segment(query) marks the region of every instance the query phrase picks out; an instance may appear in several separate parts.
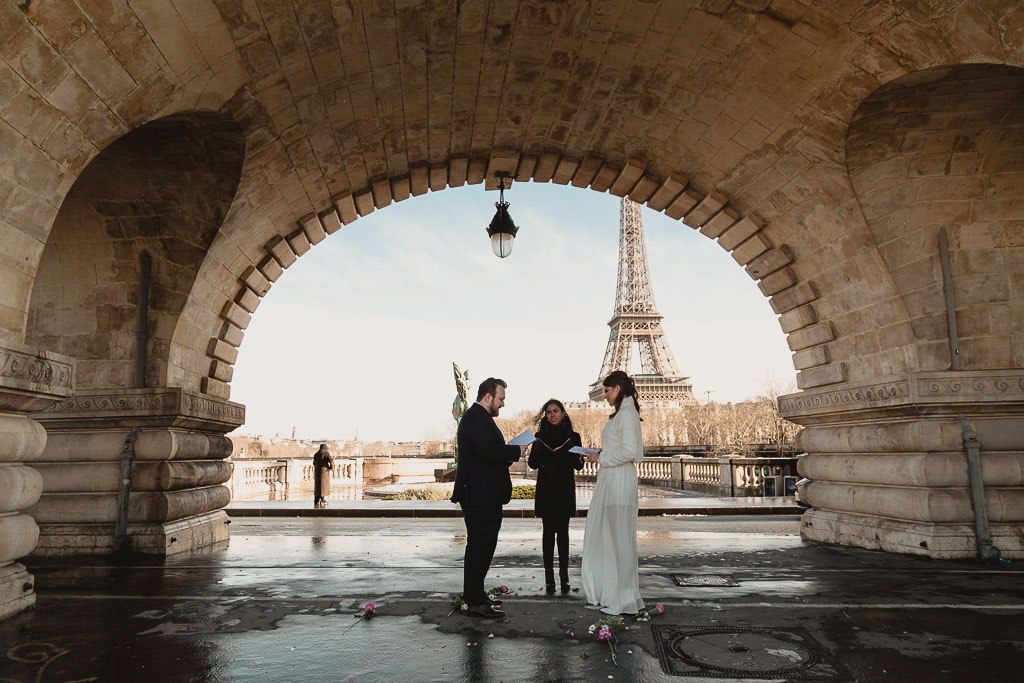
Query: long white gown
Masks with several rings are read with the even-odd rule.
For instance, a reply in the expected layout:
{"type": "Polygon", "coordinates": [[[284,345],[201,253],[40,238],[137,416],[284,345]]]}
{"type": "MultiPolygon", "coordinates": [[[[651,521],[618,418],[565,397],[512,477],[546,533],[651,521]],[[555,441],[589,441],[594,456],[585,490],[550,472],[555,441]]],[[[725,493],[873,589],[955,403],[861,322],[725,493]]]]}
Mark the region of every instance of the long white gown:
{"type": "Polygon", "coordinates": [[[637,474],[634,464],[643,460],[643,449],[639,415],[632,397],[626,397],[616,415],[603,427],[601,439],[600,467],[593,497],[587,513],[582,564],[582,581],[588,603],[602,605],[602,611],[611,614],[635,613],[645,606],[639,591],[637,545],[636,541],[638,506],[637,474]]]}

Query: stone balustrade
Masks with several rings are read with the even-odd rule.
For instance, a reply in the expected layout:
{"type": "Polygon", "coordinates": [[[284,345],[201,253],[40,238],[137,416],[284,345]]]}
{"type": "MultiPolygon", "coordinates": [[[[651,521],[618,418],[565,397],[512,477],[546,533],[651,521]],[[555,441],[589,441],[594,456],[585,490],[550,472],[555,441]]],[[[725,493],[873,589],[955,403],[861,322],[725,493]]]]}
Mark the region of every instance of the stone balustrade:
{"type": "Polygon", "coordinates": [[[716,459],[709,462],[693,460],[693,461],[688,460],[683,462],[683,481],[706,484],[717,484],[720,480],[720,468],[716,459]]]}
{"type": "MultiPolygon", "coordinates": [[[[797,457],[750,457],[728,456],[710,458],[697,456],[678,455],[663,457],[645,457],[643,461],[635,464],[640,483],[728,496],[792,495],[787,493],[786,479],[790,478],[792,485],[797,477],[796,467],[797,457]]],[[[576,474],[577,480],[588,481],[596,480],[600,465],[596,463],[585,462],[583,470],[576,474]]]]}
{"type": "MultiPolygon", "coordinates": [[[[231,478],[228,484],[232,497],[244,497],[266,493],[281,493],[293,491],[313,490],[315,473],[309,458],[298,459],[263,460],[238,460],[231,463],[233,467],[231,478]]],[[[363,484],[363,458],[346,459],[334,458],[334,467],[331,471],[331,481],[335,484],[363,484]]]]}

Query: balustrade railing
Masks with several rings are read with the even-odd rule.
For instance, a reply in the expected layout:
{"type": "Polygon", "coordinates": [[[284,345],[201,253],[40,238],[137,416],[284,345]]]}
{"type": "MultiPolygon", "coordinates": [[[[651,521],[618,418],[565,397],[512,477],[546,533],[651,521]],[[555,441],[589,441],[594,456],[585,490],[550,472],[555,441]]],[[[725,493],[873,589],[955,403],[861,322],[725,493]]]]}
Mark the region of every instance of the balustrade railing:
{"type": "MultiPolygon", "coordinates": [[[[346,484],[353,483],[361,483],[362,479],[360,463],[355,460],[343,460],[335,459],[333,468],[331,472],[330,478],[332,482],[342,483],[346,484]]],[[[302,465],[300,484],[308,484],[311,488],[314,484],[314,480],[315,474],[313,465],[302,465]]]]}
{"type": "MultiPolygon", "coordinates": [[[[786,489],[794,484],[797,476],[796,463],[798,457],[750,457],[726,456],[713,458],[696,456],[679,455],[667,457],[649,457],[635,464],[639,480],[643,483],[660,486],[732,496],[775,496],[792,495],[786,489]]],[[[577,479],[585,481],[596,479],[600,468],[599,463],[585,462],[583,470],[577,473],[577,479]]]]}
{"type": "MultiPolygon", "coordinates": [[[[271,492],[285,492],[291,490],[314,489],[314,468],[308,460],[278,460],[274,461],[239,460],[232,462],[233,470],[229,485],[233,497],[271,492]]],[[[346,484],[362,484],[362,459],[342,459],[336,458],[331,473],[331,483],[346,484]]]]}
{"type": "Polygon", "coordinates": [[[707,462],[688,462],[683,462],[683,482],[698,482],[708,484],[715,484],[719,483],[720,477],[720,467],[717,461],[707,462]]]}

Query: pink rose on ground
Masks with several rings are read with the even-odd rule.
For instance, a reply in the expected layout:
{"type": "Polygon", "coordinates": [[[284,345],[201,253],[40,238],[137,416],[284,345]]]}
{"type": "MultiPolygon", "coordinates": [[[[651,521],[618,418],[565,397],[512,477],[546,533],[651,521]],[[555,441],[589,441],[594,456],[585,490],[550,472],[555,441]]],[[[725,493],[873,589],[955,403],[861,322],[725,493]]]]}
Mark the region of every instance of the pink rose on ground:
{"type": "Polygon", "coordinates": [[[655,606],[655,610],[660,614],[663,614],[665,611],[664,605],[659,604],[655,606]]]}

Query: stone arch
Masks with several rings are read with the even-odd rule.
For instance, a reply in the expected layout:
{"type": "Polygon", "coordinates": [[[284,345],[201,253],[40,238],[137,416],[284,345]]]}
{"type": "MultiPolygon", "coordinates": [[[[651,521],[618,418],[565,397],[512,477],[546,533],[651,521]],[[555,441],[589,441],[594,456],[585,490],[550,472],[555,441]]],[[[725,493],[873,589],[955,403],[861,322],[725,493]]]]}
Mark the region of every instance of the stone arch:
{"type": "Polygon", "coordinates": [[[905,69],[867,94],[851,117],[845,139],[845,163],[852,191],[875,251],[892,286],[889,310],[900,309],[900,319],[885,321],[891,333],[883,337],[906,361],[900,368],[864,360],[863,365],[875,373],[866,380],[780,398],[781,413],[806,427],[797,437],[801,473],[812,480],[804,499],[813,507],[802,518],[803,538],[937,557],[1018,557],[1021,553],[1022,488],[1024,373],[1024,181],[1024,68],[1004,63],[940,64],[908,73],[905,69]],[[947,228],[955,315],[948,316],[939,245],[940,228],[947,228]],[[959,336],[959,353],[953,353],[949,323],[959,336]]]}
{"type": "Polygon", "coordinates": [[[360,191],[344,193],[333,198],[333,208],[318,214],[309,214],[270,239],[263,247],[259,258],[238,276],[233,295],[219,309],[216,335],[210,337],[205,351],[209,369],[200,381],[200,391],[224,399],[229,397],[229,384],[243,334],[264,295],[289,266],[332,233],[375,210],[431,191],[483,183],[489,189],[497,189],[496,173],[507,172],[517,181],[551,182],[623,196],[682,222],[717,242],[755,280],[776,314],[794,352],[793,360],[796,370],[825,369],[814,387],[844,381],[845,365],[829,366],[828,342],[835,338],[835,330],[829,323],[819,323],[814,307],[818,287],[810,280],[799,280],[790,266],[795,258],[787,244],[774,244],[763,230],[764,224],[754,213],[742,214],[730,205],[728,197],[717,191],[703,192],[690,185],[686,176],[674,173],[663,179],[646,172],[646,164],[631,160],[620,166],[589,155],[579,159],[553,152],[540,155],[523,154],[512,150],[493,150],[488,158],[452,157],[448,162],[413,166],[408,175],[378,180],[360,191]]]}
{"type": "Polygon", "coordinates": [[[205,254],[233,200],[240,176],[245,147],[241,126],[230,116],[211,112],[188,112],[160,118],[137,128],[108,146],[89,163],[64,198],[43,250],[31,294],[26,340],[39,348],[76,358],[78,388],[165,385],[170,337],[205,254]],[[134,378],[140,255],[144,250],[150,254],[152,263],[145,378],[134,378]]]}
{"type": "Polygon", "coordinates": [[[936,67],[912,73],[886,83],[865,99],[853,117],[847,134],[846,157],[852,186],[871,234],[900,294],[911,329],[916,367],[927,372],[952,368],[938,248],[938,229],[948,228],[951,268],[958,316],[960,360],[963,370],[1024,366],[1024,305],[1015,294],[1024,286],[1019,274],[1024,271],[1024,68],[994,64],[967,64],[936,67]]]}

